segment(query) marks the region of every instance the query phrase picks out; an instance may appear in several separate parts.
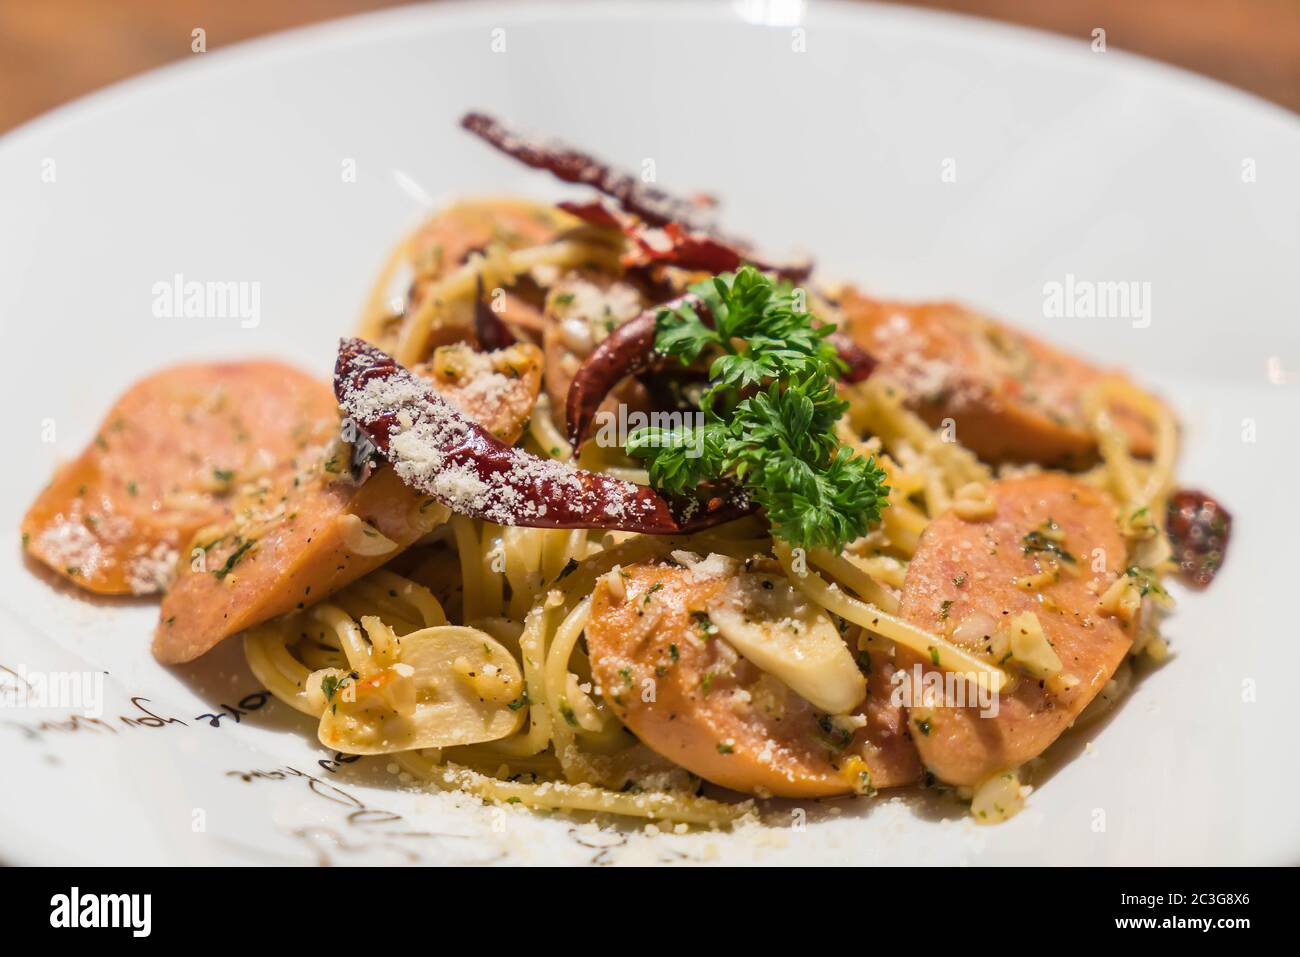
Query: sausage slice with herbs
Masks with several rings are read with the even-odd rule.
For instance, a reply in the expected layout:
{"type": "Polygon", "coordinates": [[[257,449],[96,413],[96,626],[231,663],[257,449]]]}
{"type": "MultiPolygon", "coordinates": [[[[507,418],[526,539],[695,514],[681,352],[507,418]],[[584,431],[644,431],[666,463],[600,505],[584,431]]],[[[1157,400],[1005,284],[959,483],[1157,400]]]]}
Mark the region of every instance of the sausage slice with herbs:
{"type": "Polygon", "coordinates": [[[326,440],[335,427],[335,402],[322,381],[275,361],[178,365],[145,377],[120,397],[104,420],[91,444],[76,459],[61,468],[30,508],[22,523],[23,540],[29,554],[78,586],[99,594],[147,594],[160,592],[171,582],[179,558],[198,529],[228,520],[239,488],[277,480],[304,449],[326,440]]]}
{"type": "MultiPolygon", "coordinates": [[[[182,574],[164,600],[153,645],[155,657],[166,663],[190,661],[235,632],[319,601],[384,564],[447,518],[447,508],[404,483],[387,464],[367,476],[351,445],[338,440],[330,449],[300,462],[298,470],[270,488],[251,492],[236,503],[234,520],[194,545],[202,550],[184,564],[182,574]]],[[[536,346],[521,344],[493,353],[476,353],[463,346],[442,347],[420,374],[452,405],[506,442],[515,442],[531,412],[541,383],[541,355],[536,346]]],[[[336,412],[331,427],[338,431],[336,412]]]]}
{"type": "Polygon", "coordinates": [[[1115,524],[1115,501],[1095,487],[1058,473],[992,482],[984,509],[963,507],[936,518],[924,532],[905,578],[900,612],[907,620],[1003,665],[1018,676],[1013,688],[996,696],[984,715],[972,689],[944,684],[944,673],[913,652],[897,648],[898,665],[942,695],[928,701],[914,682],[908,711],[911,733],[925,766],[942,780],[953,785],[976,785],[998,772],[1012,769],[1042,753],[1073,721],[1109,680],[1131,649],[1135,624],[1101,607],[1101,597],[1126,571],[1126,545],[1115,524]]]}
{"type": "MultiPolygon", "coordinates": [[[[783,607],[792,586],[778,573],[740,570],[739,564],[717,555],[690,566],[645,563],[609,573],[597,583],[586,633],[594,674],[609,706],[643,743],[672,761],[713,783],[759,796],[820,797],[913,783],[921,771],[898,710],[888,704],[888,670],[876,661],[869,690],[860,673],[847,675],[833,648],[816,651],[816,668],[801,668],[798,660],[788,660],[782,669],[790,682],[800,683],[806,693],[840,705],[844,713],[832,714],[791,689],[790,684],[754,663],[760,656],[771,668],[772,643],[787,640],[771,631],[803,623],[804,632],[787,635],[793,645],[809,638],[807,630],[834,626],[820,609],[792,605],[793,615],[772,614],[751,588],[763,589],[776,597],[772,608],[783,607]],[[744,645],[749,655],[736,648],[742,632],[756,625],[767,630],[744,645]]],[[[851,653],[843,646],[849,669],[857,671],[851,653]]]]}
{"type": "MultiPolygon", "coordinates": [[[[841,300],[845,332],[876,360],[877,372],[897,383],[904,391],[907,405],[935,428],[951,419],[958,441],[989,462],[1031,462],[1071,468],[1085,467],[1097,459],[1096,441],[1084,418],[1081,397],[1088,388],[1113,374],[953,302],[913,304],[879,301],[850,289],[841,300]]],[[[1111,416],[1127,437],[1134,455],[1147,456],[1155,449],[1151,426],[1133,410],[1117,405],[1111,416]]]]}

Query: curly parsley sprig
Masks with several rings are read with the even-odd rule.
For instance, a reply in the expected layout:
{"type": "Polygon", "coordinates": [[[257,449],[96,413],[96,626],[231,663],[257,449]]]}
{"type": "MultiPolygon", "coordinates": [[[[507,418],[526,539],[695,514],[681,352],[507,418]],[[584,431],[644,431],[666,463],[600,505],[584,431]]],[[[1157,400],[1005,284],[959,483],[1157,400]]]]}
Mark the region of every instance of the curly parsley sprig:
{"type": "Polygon", "coordinates": [[[690,290],[707,308],[713,322],[707,325],[689,302],[657,315],[656,350],[690,365],[709,347],[719,352],[708,372],[714,384],[701,400],[707,410],[720,395],[737,393],[778,377],[803,378],[842,370],[834,347],[826,339],[833,327],[815,327],[790,283],[776,283],[752,266],[744,266],[735,273],[725,273],[693,285],[690,290]]]}
{"type": "Polygon", "coordinates": [[[668,429],[652,427],[635,430],[628,438],[628,453],[646,460],[652,485],[679,495],[705,481],[730,480],[740,485],[767,513],[774,535],[802,548],[823,547],[837,551],[878,522],[888,494],[884,473],[871,458],[856,456],[836,440],[835,424],[848,406],[836,393],[835,380],[843,367],[827,337],[834,327],[815,324],[789,283],[778,283],[749,265],[696,284],[690,289],[707,308],[713,324],[706,323],[689,303],[658,313],[656,349],[689,365],[707,352],[716,353],[709,370],[711,385],[700,398],[703,424],[668,429]]]}

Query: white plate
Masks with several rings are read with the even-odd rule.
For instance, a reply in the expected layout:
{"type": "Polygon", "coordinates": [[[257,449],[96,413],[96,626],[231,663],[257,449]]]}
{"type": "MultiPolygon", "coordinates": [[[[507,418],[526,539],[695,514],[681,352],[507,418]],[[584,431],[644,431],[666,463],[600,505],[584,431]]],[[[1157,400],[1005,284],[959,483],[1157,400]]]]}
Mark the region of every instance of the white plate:
{"type": "Polygon", "coordinates": [[[816,3],[799,26],[753,23],[764,10],[780,21],[799,5],[779,3],[424,7],[342,22],[202,56],[91,97],[0,140],[0,290],[8,460],[0,482],[0,663],[14,669],[106,671],[104,723],[68,722],[69,710],[1,712],[0,854],[10,862],[262,862],[711,860],[746,863],[1089,863],[1298,862],[1300,853],[1293,691],[1300,660],[1294,622],[1297,446],[1292,437],[1299,362],[1300,125],[1294,116],[1199,78],[1088,44],[912,10],[816,3]],[[1229,565],[1208,594],[1183,596],[1170,627],[1176,652],[1006,826],[982,829],[916,798],[850,803],[837,815],[815,810],[806,829],[661,838],[607,832],[404,789],[379,760],[341,772],[322,767],[307,723],[276,704],[215,727],[199,717],[258,689],[233,642],[191,667],[166,670],[150,659],[151,604],[85,601],[32,575],[19,558],[18,519],[57,461],[76,454],[115,395],[139,373],[181,358],[281,354],[325,373],[388,246],[437,198],[485,190],[560,195],[552,181],[491,153],[454,124],[472,106],[566,138],[632,166],[651,158],[664,185],[721,194],[729,227],[774,248],[816,251],[823,276],[853,277],[886,294],[960,297],[1088,354],[1131,366],[1172,399],[1187,424],[1181,476],[1218,494],[1237,518],[1229,565]],[[261,323],[154,318],[152,285],[175,276],[261,283],[261,323]],[[1047,318],[1043,287],[1070,274],[1082,280],[1150,283],[1151,322],[1047,318]],[[129,723],[135,697],[168,722],[129,723]]]}

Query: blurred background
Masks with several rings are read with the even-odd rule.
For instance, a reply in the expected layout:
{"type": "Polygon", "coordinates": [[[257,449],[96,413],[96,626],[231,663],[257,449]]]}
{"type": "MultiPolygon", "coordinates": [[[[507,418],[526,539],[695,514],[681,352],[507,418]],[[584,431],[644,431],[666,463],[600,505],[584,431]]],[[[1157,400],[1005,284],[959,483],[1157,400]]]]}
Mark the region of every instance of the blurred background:
{"type": "MultiPolygon", "coordinates": [[[[135,74],[191,55],[191,30],[203,27],[209,52],[265,33],[405,3],[409,0],[103,0],[0,0],[0,133],[76,97],[135,74]]],[[[1300,0],[943,0],[907,0],[909,5],[965,13],[1056,32],[1086,40],[1097,27],[1105,29],[1108,48],[1128,50],[1203,73],[1300,113],[1300,0]]]]}

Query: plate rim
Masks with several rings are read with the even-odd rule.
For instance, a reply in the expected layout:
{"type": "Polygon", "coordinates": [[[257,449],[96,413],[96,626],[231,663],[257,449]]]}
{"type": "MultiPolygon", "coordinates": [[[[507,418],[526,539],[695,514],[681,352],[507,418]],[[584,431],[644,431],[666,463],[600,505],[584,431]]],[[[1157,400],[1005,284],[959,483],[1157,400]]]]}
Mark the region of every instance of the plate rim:
{"type": "MultiPolygon", "coordinates": [[[[508,26],[509,18],[523,13],[525,23],[561,16],[598,21],[634,21],[649,16],[687,16],[701,22],[730,23],[739,19],[728,2],[705,7],[674,0],[664,3],[637,2],[618,6],[598,5],[596,0],[547,0],[535,3],[516,0],[483,3],[455,0],[436,6],[399,7],[329,20],[321,23],[279,31],[215,50],[217,65],[188,58],[138,74],[71,101],[33,119],[0,136],[0,159],[49,135],[59,135],[94,116],[132,106],[132,98],[148,97],[150,89],[167,88],[178,77],[184,82],[201,82],[206,70],[237,69],[248,60],[317,56],[347,45],[383,45],[387,36],[421,25],[433,34],[500,17],[508,26]]],[[[809,20],[829,11],[836,17],[872,19],[883,17],[900,28],[924,36],[937,28],[952,37],[954,29],[965,32],[960,39],[978,47],[987,44],[986,35],[1029,53],[1047,55],[1051,46],[1075,55],[1087,51],[1082,41],[1030,28],[940,11],[837,0],[815,0],[809,20]]],[[[1112,54],[1122,61],[1123,83],[1156,83],[1171,94],[1195,98],[1208,95],[1244,118],[1249,114],[1300,137],[1300,116],[1249,93],[1181,68],[1115,49],[1112,54]]],[[[4,856],[15,862],[33,862],[29,852],[42,850],[38,836],[34,831],[21,852],[22,835],[7,835],[12,842],[4,856]]]]}
{"type": "MultiPolygon", "coordinates": [[[[749,23],[754,29],[779,29],[786,25],[753,24],[737,11],[746,0],[716,0],[707,4],[682,0],[628,0],[615,4],[598,0],[441,0],[436,4],[402,5],[347,15],[282,29],[235,42],[212,51],[156,66],[80,95],[28,119],[0,135],[0,159],[9,148],[19,147],[92,116],[115,108],[131,98],[147,95],[153,89],[212,70],[235,69],[250,58],[281,58],[319,53],[332,47],[373,43],[387,32],[397,33],[419,24],[446,22],[452,28],[468,21],[528,15],[532,20],[575,19],[626,21],[647,18],[749,23]]],[[[996,20],[967,13],[862,0],[802,0],[805,24],[825,14],[839,18],[893,21],[894,26],[943,31],[979,47],[998,42],[1045,56],[1053,48],[1082,62],[1083,40],[1035,27],[996,20]]],[[[1185,96],[1207,96],[1228,107],[1236,107],[1300,136],[1300,115],[1255,93],[1181,66],[1118,47],[1105,50],[1128,78],[1154,82],[1185,96]]]]}

